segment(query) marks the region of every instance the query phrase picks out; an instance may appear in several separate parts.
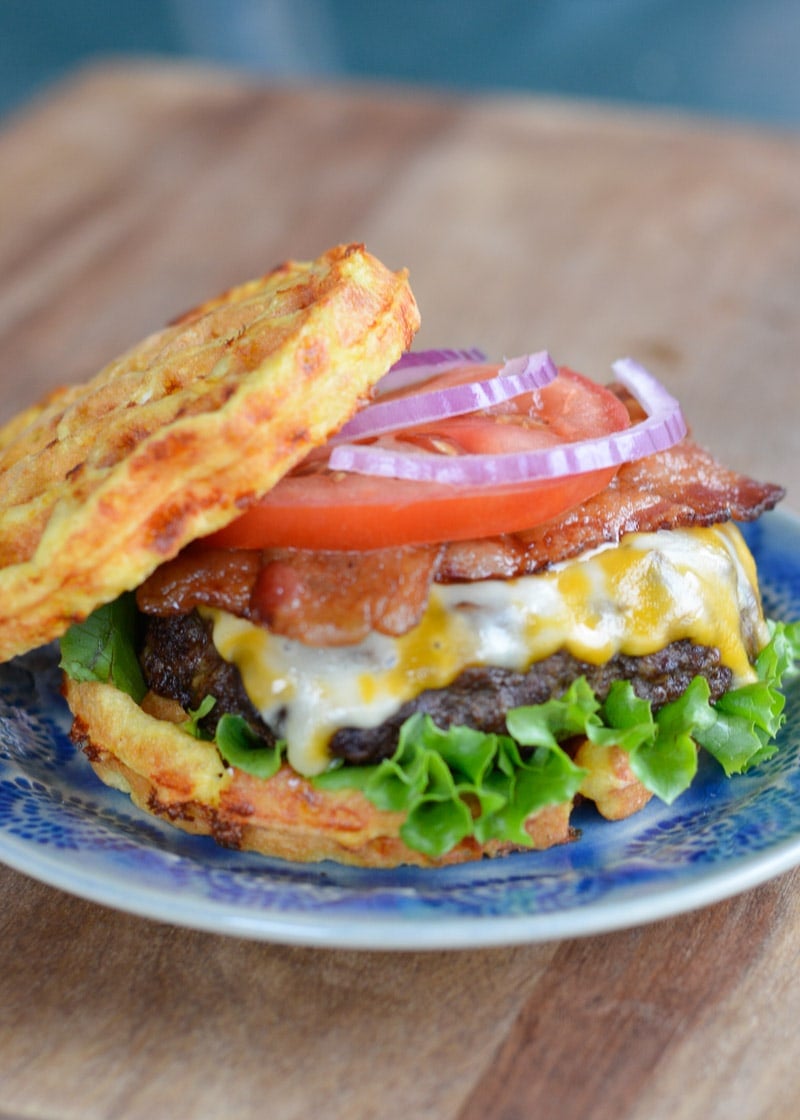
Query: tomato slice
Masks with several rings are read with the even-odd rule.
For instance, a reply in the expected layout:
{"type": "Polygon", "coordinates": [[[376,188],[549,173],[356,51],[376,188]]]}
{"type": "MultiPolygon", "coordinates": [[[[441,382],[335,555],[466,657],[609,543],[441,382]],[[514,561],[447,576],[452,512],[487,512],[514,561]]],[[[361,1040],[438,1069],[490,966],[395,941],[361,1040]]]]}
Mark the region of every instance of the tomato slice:
{"type": "MultiPolygon", "coordinates": [[[[214,547],[260,549],[275,547],[294,547],[321,550],[357,550],[478,538],[525,530],[557,516],[607,487],[617,468],[505,486],[463,486],[416,482],[325,470],[318,452],[230,525],[206,539],[214,547]]],[[[542,389],[489,410],[386,435],[377,440],[396,447],[409,445],[446,453],[496,454],[545,447],[611,434],[630,425],[627,409],[611,391],[564,367],[557,378],[542,389]]],[[[438,387],[436,378],[425,389],[438,387]]]]}

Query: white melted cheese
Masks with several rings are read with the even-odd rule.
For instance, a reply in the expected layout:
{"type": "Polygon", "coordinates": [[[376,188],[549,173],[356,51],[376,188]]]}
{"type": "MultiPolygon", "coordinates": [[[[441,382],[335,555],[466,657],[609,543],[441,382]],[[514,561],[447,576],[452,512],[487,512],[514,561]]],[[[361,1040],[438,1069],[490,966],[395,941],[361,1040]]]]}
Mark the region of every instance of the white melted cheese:
{"type": "Polygon", "coordinates": [[[310,776],[329,766],[328,740],[339,727],[376,727],[423,689],[447,687],[466,666],[491,665],[520,671],[562,648],[590,663],[602,664],[618,653],[645,655],[681,638],[719,649],[737,684],[754,678],[747,650],[763,645],[767,638],[758,595],[754,562],[738,531],[730,524],[718,527],[629,535],[617,546],[603,548],[535,576],[433,586],[425,615],[417,626],[399,639],[373,632],[361,643],[345,647],[316,648],[282,637],[219,610],[203,610],[213,621],[213,641],[222,658],[238,666],[247,694],[273,732],[286,739],[288,759],[294,770],[310,776]]]}

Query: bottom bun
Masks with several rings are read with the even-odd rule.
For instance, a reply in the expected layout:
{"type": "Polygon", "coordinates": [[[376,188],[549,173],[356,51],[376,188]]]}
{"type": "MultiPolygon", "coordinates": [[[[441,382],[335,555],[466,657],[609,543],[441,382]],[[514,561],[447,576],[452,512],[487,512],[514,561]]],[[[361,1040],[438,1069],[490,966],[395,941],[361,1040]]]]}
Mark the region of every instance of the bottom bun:
{"type": "MultiPolygon", "coordinates": [[[[71,735],[104,783],[129,795],[136,806],[190,833],[210,835],[223,846],[301,862],[327,860],[367,867],[392,867],[407,863],[422,866],[440,866],[502,855],[521,848],[494,840],[482,845],[470,837],[436,860],[408,847],[399,835],[405,814],[379,810],[358,790],[323,791],[285,765],[268,781],[226,766],[212,743],[194,738],[172,722],[149,715],[131,697],[110,685],[98,682],[78,682],[65,677],[64,693],[74,717],[71,735]]],[[[569,822],[572,803],[548,806],[531,816],[525,824],[533,849],[544,849],[574,838],[569,822]]]]}

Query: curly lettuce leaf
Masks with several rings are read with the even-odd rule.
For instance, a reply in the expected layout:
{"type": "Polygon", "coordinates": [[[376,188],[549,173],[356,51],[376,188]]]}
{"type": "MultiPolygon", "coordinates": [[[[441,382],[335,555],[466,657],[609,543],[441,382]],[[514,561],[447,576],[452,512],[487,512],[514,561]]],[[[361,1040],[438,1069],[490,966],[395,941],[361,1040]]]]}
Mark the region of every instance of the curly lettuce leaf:
{"type": "Polygon", "coordinates": [[[631,769],[644,786],[669,805],[689,787],[697,772],[697,752],[695,737],[699,730],[712,724],[716,718],[709,703],[710,691],[706,678],[696,677],[680,698],[663,706],[653,718],[653,734],[628,751],[631,769]]]}
{"type": "Polygon", "coordinates": [[[273,746],[267,745],[261,737],[254,731],[243,717],[227,713],[221,716],[217,726],[215,740],[217,748],[222,758],[227,764],[258,778],[267,779],[273,777],[280,767],[282,754],[285,744],[280,740],[273,746]]]}
{"type": "Polygon", "coordinates": [[[216,698],[208,694],[201,702],[196,710],[189,709],[187,719],[179,725],[181,729],[191,736],[198,739],[208,740],[212,738],[201,726],[201,722],[210,712],[216,704],[216,698]]]}
{"type": "Polygon", "coordinates": [[[136,609],[133,594],[124,594],[114,601],[98,608],[83,622],[73,624],[60,639],[61,657],[60,666],[71,679],[82,682],[95,681],[112,684],[129,695],[139,704],[147,690],[135,650],[136,609]]]}
{"type": "MultiPolygon", "coordinates": [[[[571,704],[572,698],[564,702],[554,701],[548,710],[531,709],[527,727],[523,709],[518,709],[520,732],[536,748],[525,758],[512,736],[488,734],[466,727],[439,728],[428,714],[416,713],[402,727],[394,756],[374,766],[343,766],[314,778],[314,784],[323,789],[358,788],[379,808],[406,813],[400,832],[407,845],[436,859],[471,834],[481,842],[495,839],[530,845],[531,839],[523,826],[530,815],[546,805],[572,800],[585,774],[559,746],[556,737],[564,722],[564,707],[571,704]]],[[[581,687],[578,681],[570,693],[577,693],[581,687]]]]}
{"type": "Polygon", "coordinates": [[[698,730],[695,740],[718,761],[727,776],[743,772],[774,754],[776,750],[774,739],[784,722],[785,697],[780,688],[786,678],[796,674],[800,653],[800,621],[791,624],[770,622],[771,639],[756,659],[757,681],[730,691],[718,700],[714,706],[716,719],[708,728],[698,730]]]}
{"type": "Polygon", "coordinates": [[[774,620],[767,620],[771,639],[759,654],[756,663],[756,670],[760,679],[770,684],[779,686],[787,678],[798,674],[798,662],[800,662],[800,620],[790,623],[778,622],[774,620]]]}

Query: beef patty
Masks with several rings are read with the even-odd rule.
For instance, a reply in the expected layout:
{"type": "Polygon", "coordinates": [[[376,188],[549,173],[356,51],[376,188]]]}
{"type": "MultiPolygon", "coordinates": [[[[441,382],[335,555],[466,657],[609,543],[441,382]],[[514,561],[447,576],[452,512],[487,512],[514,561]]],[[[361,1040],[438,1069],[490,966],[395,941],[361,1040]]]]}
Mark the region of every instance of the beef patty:
{"type": "MultiPolygon", "coordinates": [[[[565,651],[557,652],[522,672],[492,667],[468,667],[446,688],[424,691],[375,728],[342,728],[335,733],[329,746],[333,756],[354,764],[377,763],[393,754],[401,724],[418,710],[429,714],[441,728],[463,724],[488,732],[505,732],[505,714],[514,707],[539,703],[563,693],[576,678],[583,676],[599,699],[603,701],[615,679],[629,680],[636,694],[658,708],[682,695],[695,675],[707,679],[712,699],[717,699],[731,686],[732,672],[720,664],[719,650],[680,640],[653,654],[639,656],[617,655],[601,666],[583,662],[565,651]]],[[[237,667],[221,659],[211,639],[211,625],[194,612],[174,617],[142,616],[142,636],[139,657],[148,688],[158,695],[178,701],[186,710],[196,710],[207,695],[215,696],[217,703],[201,725],[212,735],[223,712],[241,715],[266,743],[273,744],[277,737],[263,721],[245,692],[237,667]]]]}

